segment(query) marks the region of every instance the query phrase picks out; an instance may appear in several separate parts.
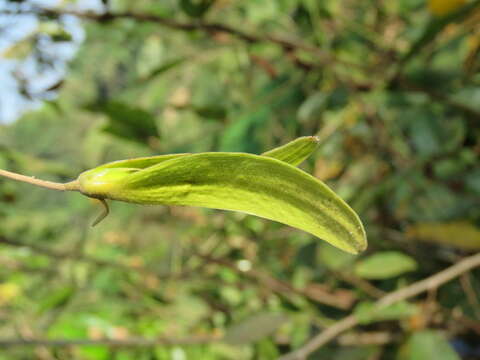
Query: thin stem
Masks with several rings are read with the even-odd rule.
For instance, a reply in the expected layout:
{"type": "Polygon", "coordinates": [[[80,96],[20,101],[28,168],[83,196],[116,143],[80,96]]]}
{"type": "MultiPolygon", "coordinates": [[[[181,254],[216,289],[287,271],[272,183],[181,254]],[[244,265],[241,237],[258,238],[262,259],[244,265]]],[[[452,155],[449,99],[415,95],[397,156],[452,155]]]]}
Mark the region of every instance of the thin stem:
{"type": "Polygon", "coordinates": [[[42,180],[27,176],[11,172],[6,170],[0,169],[0,176],[12,179],[18,181],[27,183],[41,187],[53,190],[62,191],[78,191],[78,182],[74,181],[67,183],[60,183],[42,180]]]}
{"type": "Polygon", "coordinates": [[[191,345],[208,344],[218,342],[222,337],[215,335],[210,336],[200,336],[185,338],[138,338],[116,339],[105,338],[103,339],[93,339],[59,338],[55,339],[39,338],[0,338],[0,347],[13,347],[18,346],[22,347],[29,346],[68,347],[73,346],[95,346],[126,347],[149,347],[161,345],[191,345]]]}

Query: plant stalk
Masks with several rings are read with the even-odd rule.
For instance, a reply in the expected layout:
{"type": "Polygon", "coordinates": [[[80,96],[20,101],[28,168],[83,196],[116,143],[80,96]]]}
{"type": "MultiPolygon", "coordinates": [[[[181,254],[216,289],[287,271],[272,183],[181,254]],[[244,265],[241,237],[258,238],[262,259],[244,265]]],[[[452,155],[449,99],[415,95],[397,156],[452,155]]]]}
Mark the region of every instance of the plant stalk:
{"type": "Polygon", "coordinates": [[[37,179],[35,177],[31,177],[11,172],[6,170],[0,169],[0,176],[1,176],[21,182],[27,183],[41,187],[53,190],[62,191],[79,191],[78,181],[74,181],[66,183],[60,183],[43,180],[37,179]]]}

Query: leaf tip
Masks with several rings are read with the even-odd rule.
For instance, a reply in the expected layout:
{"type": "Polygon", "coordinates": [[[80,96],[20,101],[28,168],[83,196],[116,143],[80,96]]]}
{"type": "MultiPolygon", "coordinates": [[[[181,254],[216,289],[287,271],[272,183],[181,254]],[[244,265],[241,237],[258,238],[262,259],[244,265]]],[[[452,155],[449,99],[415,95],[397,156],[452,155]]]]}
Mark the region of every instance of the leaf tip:
{"type": "Polygon", "coordinates": [[[339,248],[349,253],[356,255],[366,250],[368,245],[367,237],[363,226],[360,222],[356,234],[351,233],[352,236],[349,242],[343,244],[343,246],[338,245],[339,248]]]}

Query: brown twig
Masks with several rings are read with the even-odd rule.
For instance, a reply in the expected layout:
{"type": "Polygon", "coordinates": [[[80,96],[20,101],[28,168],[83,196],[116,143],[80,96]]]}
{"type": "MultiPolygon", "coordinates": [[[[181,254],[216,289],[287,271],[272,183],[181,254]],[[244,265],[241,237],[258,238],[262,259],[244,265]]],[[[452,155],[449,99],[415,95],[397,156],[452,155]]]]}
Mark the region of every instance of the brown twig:
{"type": "Polygon", "coordinates": [[[338,338],[338,343],[343,346],[358,346],[379,345],[383,345],[391,343],[400,337],[388,332],[382,331],[370,331],[372,332],[353,333],[349,333],[342,335],[338,338]]]}
{"type": "Polygon", "coordinates": [[[231,35],[250,44],[259,43],[270,43],[279,46],[287,57],[297,66],[306,70],[316,67],[336,62],[350,67],[363,68],[362,65],[339,59],[315,46],[296,41],[284,39],[270,34],[264,35],[249,33],[222,23],[200,21],[192,22],[181,22],[170,18],[157,15],[147,14],[132,12],[112,13],[108,12],[103,13],[85,12],[63,9],[38,8],[31,10],[14,12],[10,11],[1,11],[5,14],[14,14],[18,15],[27,14],[33,14],[41,16],[56,17],[66,15],[70,15],[89,20],[100,22],[108,22],[119,19],[130,19],[138,21],[155,23],[168,28],[181,31],[202,31],[209,34],[222,33],[231,35]],[[316,62],[308,62],[301,59],[294,53],[297,51],[303,51],[314,56],[316,62]]]}
{"type": "Polygon", "coordinates": [[[477,317],[480,318],[480,302],[478,298],[475,293],[475,290],[470,279],[470,273],[465,273],[460,276],[460,283],[468,301],[474,312],[477,317]]]}
{"type": "MultiPolygon", "coordinates": [[[[415,296],[427,291],[438,288],[438,287],[471,270],[476,267],[480,266],[480,253],[475,255],[465,258],[456,264],[425,279],[406,287],[390,293],[383,297],[375,303],[375,308],[380,309],[415,296]]],[[[335,338],[342,333],[358,325],[359,321],[355,315],[351,314],[336,323],[314,337],[303,346],[292,352],[281,357],[279,360],[304,360],[309,355],[335,338]]]]}
{"type": "Polygon", "coordinates": [[[160,345],[192,345],[212,343],[220,340],[222,336],[215,336],[211,336],[193,337],[173,339],[171,338],[141,338],[113,339],[108,338],[98,339],[71,339],[67,338],[63,339],[26,338],[0,338],[0,348],[22,346],[37,346],[58,347],[81,346],[97,346],[122,347],[148,347],[160,345]]]}
{"type": "Polygon", "coordinates": [[[376,287],[366,280],[365,280],[350,273],[340,271],[333,274],[342,280],[351,284],[360,289],[370,296],[374,298],[380,298],[385,295],[384,291],[376,287]]]}

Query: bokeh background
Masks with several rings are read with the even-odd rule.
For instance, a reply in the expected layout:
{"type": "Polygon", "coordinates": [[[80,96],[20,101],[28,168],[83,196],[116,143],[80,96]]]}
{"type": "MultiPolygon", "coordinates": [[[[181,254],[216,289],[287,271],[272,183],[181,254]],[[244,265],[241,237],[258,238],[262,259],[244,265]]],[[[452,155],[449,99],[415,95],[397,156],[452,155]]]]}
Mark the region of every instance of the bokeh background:
{"type": "Polygon", "coordinates": [[[184,207],[146,206],[111,203],[111,215],[94,229],[89,226],[101,209],[80,194],[60,193],[0,179],[0,359],[148,360],[155,359],[274,359],[297,348],[337,320],[355,312],[363,322],[316,351],[308,359],[434,359],[439,360],[480,359],[480,270],[469,272],[435,290],[403,302],[378,315],[367,312],[374,300],[437,272],[480,250],[480,1],[444,0],[320,0],[235,1],[229,0],[142,0],[66,1],[1,0],[0,9],[0,168],[60,182],[72,180],[81,172],[108,161],[163,153],[225,151],[260,153],[305,134],[320,137],[319,150],[301,167],[326,183],[358,212],[368,233],[369,249],[358,256],[350,256],[303,232],[244,214],[184,207]]]}

